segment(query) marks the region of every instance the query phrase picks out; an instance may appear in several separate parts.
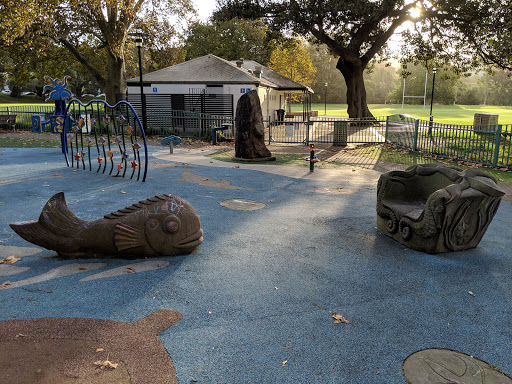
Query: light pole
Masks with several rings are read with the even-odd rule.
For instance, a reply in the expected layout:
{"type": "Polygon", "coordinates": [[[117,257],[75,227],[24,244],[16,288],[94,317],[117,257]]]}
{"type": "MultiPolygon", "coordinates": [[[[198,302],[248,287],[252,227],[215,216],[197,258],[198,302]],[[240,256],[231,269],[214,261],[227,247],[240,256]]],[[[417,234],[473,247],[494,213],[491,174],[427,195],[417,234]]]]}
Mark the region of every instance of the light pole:
{"type": "Polygon", "coordinates": [[[324,101],[325,105],[324,106],[324,116],[326,116],[326,108],[327,100],[326,98],[327,94],[328,82],[325,83],[324,101]]]}
{"type": "Polygon", "coordinates": [[[147,131],[147,125],[146,106],[146,102],[144,94],[143,83],[142,60],[141,52],[142,44],[143,40],[141,35],[140,37],[140,35],[136,37],[135,42],[136,46],[138,50],[139,72],[140,86],[140,92],[142,112],[143,127],[145,134],[147,131]]]}
{"type": "Polygon", "coordinates": [[[433,121],[433,117],[432,112],[434,96],[435,80],[436,73],[437,69],[434,67],[432,71],[433,72],[432,89],[431,95],[430,110],[430,114],[429,127],[428,134],[431,135],[432,133],[433,121]]]}

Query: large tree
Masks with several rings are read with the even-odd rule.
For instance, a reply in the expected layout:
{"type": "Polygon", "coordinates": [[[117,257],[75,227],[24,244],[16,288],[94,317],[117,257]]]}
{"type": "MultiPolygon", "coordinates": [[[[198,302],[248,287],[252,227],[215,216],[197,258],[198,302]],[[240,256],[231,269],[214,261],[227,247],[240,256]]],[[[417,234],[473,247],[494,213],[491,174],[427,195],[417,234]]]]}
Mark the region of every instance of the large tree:
{"type": "Polygon", "coordinates": [[[492,54],[506,49],[499,31],[510,22],[510,6],[501,0],[487,0],[483,1],[471,0],[420,0],[414,1],[396,0],[269,0],[263,4],[255,0],[219,0],[220,8],[214,16],[218,19],[225,19],[233,16],[258,18],[263,17],[276,28],[289,30],[300,35],[309,36],[326,45],[338,58],[336,67],[343,74],[347,87],[348,113],[350,117],[371,117],[366,100],[366,92],[363,79],[364,71],[372,60],[384,50],[389,39],[405,21],[416,22],[420,27],[417,32],[409,35],[409,43],[421,48],[433,48],[433,51],[451,51],[452,56],[458,52],[451,48],[458,43],[467,47],[466,52],[491,61],[497,56],[492,54]],[[488,46],[496,48],[490,54],[488,46]],[[482,36],[475,36],[475,28],[482,36]],[[483,45],[486,37],[489,45],[483,45]]]}
{"type": "Polygon", "coordinates": [[[135,29],[144,33],[148,46],[159,36],[166,34],[169,38],[174,31],[169,16],[184,17],[194,11],[189,0],[66,0],[26,0],[21,2],[13,0],[1,0],[0,7],[0,43],[4,45],[11,44],[20,39],[27,41],[46,39],[47,44],[57,44],[67,49],[94,77],[97,82],[105,89],[108,101],[114,102],[117,94],[124,93],[126,89],[124,78],[125,54],[125,47],[130,41],[129,36],[135,29]],[[97,51],[105,51],[106,62],[96,63],[97,51]]]}

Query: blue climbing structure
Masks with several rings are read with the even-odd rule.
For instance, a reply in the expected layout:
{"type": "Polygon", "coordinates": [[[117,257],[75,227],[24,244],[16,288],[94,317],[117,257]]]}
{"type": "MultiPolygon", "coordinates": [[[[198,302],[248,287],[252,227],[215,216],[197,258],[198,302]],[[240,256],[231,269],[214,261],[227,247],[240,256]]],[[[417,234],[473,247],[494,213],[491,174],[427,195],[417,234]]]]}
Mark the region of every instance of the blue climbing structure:
{"type": "Polygon", "coordinates": [[[60,134],[63,153],[68,166],[80,169],[105,173],[115,177],[129,177],[133,179],[145,181],[148,167],[148,154],[146,138],[140,119],[134,109],[128,102],[124,101],[111,105],[102,100],[93,100],[85,104],[76,99],[71,99],[66,107],[66,100],[73,96],[67,88],[67,75],[63,80],[46,77],[52,83],[44,87],[44,92],[51,91],[47,100],[55,100],[55,112],[46,123],[51,122],[52,132],[60,134]]]}
{"type": "Polygon", "coordinates": [[[65,117],[69,116],[71,123],[71,130],[62,137],[68,150],[65,153],[66,161],[69,166],[80,169],[105,173],[115,177],[129,177],[133,179],[145,181],[148,167],[148,152],[145,134],[138,116],[132,106],[127,102],[121,101],[112,106],[102,100],[93,100],[86,104],[76,99],[72,99],[69,103],[65,112],[65,117]]]}

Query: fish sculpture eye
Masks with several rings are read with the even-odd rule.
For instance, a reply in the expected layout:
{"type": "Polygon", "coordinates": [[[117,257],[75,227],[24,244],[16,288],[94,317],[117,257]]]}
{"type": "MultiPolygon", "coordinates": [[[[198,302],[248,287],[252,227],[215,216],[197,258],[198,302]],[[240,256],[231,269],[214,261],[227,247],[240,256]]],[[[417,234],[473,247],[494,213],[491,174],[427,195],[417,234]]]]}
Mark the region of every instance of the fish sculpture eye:
{"type": "Polygon", "coordinates": [[[171,234],[176,232],[180,229],[181,225],[180,221],[177,217],[173,216],[169,217],[167,217],[164,222],[163,229],[165,232],[171,234]]]}

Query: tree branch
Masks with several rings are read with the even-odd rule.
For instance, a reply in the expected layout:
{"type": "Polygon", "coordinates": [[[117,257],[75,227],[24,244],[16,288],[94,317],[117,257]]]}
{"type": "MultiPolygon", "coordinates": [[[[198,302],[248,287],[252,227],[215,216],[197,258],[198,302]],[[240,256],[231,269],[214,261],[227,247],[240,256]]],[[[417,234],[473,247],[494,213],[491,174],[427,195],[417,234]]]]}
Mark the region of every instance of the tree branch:
{"type": "Polygon", "coordinates": [[[361,58],[361,59],[365,65],[372,60],[375,55],[379,52],[389,39],[394,33],[397,27],[404,23],[404,22],[410,18],[406,15],[408,14],[404,14],[393,21],[390,27],[385,31],[379,34],[374,38],[374,42],[370,48],[361,58]]]}
{"type": "Polygon", "coordinates": [[[75,46],[64,37],[59,37],[55,40],[60,43],[69,50],[72,55],[92,74],[95,79],[100,85],[102,88],[106,88],[106,80],[102,74],[94,68],[84,55],[77,50],[75,46]]]}

